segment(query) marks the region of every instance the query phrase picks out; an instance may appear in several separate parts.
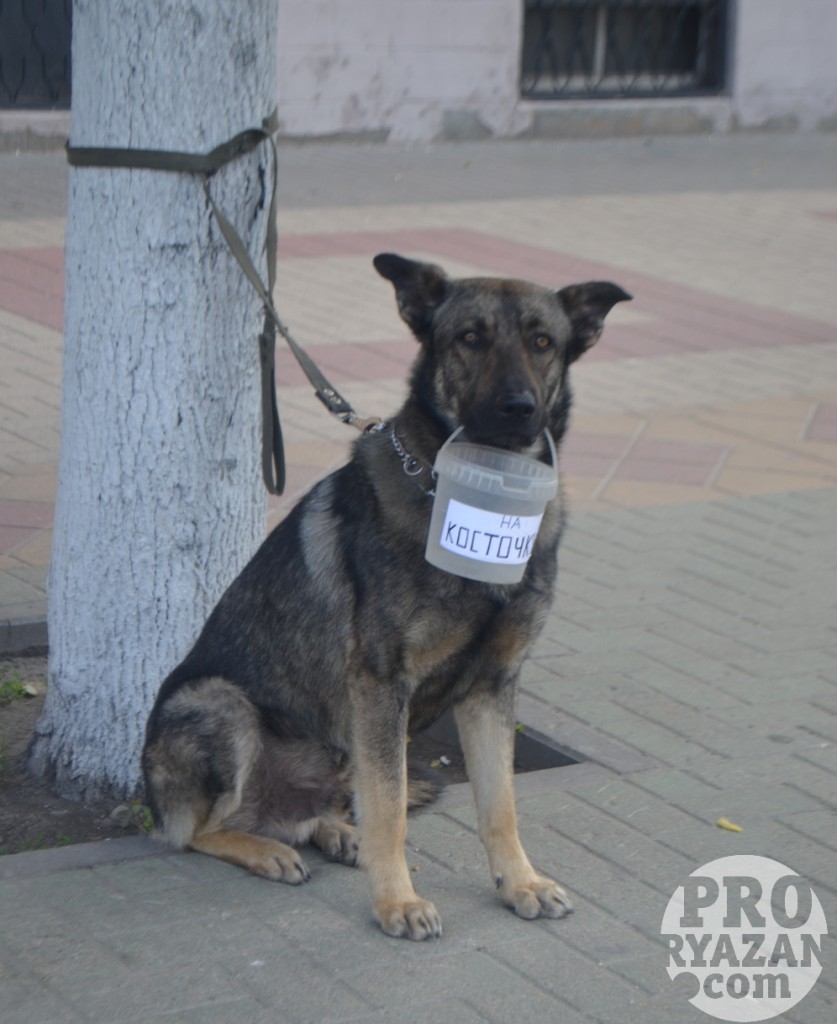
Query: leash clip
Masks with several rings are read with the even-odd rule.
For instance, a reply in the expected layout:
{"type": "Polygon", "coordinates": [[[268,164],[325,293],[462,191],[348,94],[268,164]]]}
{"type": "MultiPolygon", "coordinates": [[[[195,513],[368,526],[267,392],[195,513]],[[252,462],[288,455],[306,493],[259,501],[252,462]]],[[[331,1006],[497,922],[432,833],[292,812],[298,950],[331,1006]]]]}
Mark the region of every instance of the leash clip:
{"type": "Polygon", "coordinates": [[[343,422],[353,427],[362,433],[373,433],[378,432],[384,428],[384,420],[379,417],[360,417],[353,411],[343,418],[343,422]]]}

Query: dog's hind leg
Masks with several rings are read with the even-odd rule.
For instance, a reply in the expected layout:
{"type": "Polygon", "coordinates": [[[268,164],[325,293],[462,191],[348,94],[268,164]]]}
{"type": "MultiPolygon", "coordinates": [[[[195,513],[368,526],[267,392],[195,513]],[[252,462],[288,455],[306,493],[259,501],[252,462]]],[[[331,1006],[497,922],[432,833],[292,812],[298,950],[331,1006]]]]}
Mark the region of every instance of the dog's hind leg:
{"type": "Polygon", "coordinates": [[[509,684],[498,693],[473,692],[454,709],[461,744],[476,803],[479,833],[487,853],[491,872],[502,899],[521,917],[531,920],[540,916],[559,918],[573,911],[566,892],[557,882],[537,874],[528,859],[519,838],[513,787],[514,721],[512,688],[509,684]]]}
{"type": "Polygon", "coordinates": [[[292,847],[278,840],[258,836],[241,829],[228,827],[230,820],[240,816],[245,790],[262,753],[262,740],[257,710],[237,687],[220,678],[204,678],[182,687],[162,703],[152,716],[143,759],[147,793],[154,814],[156,838],[175,848],[195,850],[243,867],[261,877],[297,885],[311,877],[303,861],[292,847]]]}
{"type": "Polygon", "coordinates": [[[309,880],[310,874],[304,862],[292,847],[279,841],[228,828],[213,828],[195,835],[189,844],[190,848],[240,866],[261,877],[290,884],[299,884],[309,880]]]}

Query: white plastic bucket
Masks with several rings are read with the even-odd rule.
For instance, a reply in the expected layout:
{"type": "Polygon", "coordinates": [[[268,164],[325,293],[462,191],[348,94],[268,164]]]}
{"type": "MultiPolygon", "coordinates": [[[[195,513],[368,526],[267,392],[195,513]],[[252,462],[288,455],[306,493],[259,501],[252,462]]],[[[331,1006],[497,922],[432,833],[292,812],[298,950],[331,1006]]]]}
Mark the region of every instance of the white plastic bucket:
{"type": "Polygon", "coordinates": [[[558,492],[557,460],[553,441],[548,431],[544,431],[551,455],[552,466],[534,459],[493,447],[454,441],[462,428],[458,429],[440,450],[435,461],[436,487],[425,557],[433,565],[450,573],[470,579],[495,583],[515,583],[522,579],[535,542],[546,505],[558,492]]]}

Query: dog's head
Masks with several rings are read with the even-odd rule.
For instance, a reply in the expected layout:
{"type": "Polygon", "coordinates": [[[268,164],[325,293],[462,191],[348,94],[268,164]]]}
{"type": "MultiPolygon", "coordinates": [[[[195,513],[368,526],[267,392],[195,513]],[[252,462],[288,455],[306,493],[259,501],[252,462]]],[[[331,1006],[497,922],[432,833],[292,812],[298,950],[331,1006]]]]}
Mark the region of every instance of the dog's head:
{"type": "Polygon", "coordinates": [[[596,281],[569,286],[557,291],[523,281],[489,278],[451,279],[436,265],[409,260],[395,254],[379,254],[373,261],[378,272],[394,284],[400,314],[423,346],[414,371],[414,387],[427,409],[448,432],[462,425],[471,441],[521,451],[530,447],[547,426],[558,441],[564,432],[570,400],[567,367],[600,339],[605,316],[616,303],[632,297],[614,283],[596,281]]]}

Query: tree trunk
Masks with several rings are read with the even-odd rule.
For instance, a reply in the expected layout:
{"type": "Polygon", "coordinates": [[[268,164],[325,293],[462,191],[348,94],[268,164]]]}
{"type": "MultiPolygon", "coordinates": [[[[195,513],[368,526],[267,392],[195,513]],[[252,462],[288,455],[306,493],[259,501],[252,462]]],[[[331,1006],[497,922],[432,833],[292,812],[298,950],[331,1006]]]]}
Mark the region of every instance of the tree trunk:
{"type": "MultiPolygon", "coordinates": [[[[59,483],[48,594],[49,684],[46,706],[30,746],[30,768],[53,778],[59,794],[80,799],[132,796],[140,790],[139,760],[147,715],[161,681],[186,652],[219,596],[264,536],[266,501],[260,474],[259,358],[260,302],[228,253],[195,175],[164,172],[71,168],[66,247],[66,308],[59,483]]],[[[207,151],[246,128],[260,125],[275,105],[276,0],[225,0],[199,5],[167,0],[138,4],[128,0],[74,0],[72,145],[207,151]]],[[[266,145],[221,169],[212,182],[213,197],[232,219],[262,269],[272,164],[266,145]]]]}

